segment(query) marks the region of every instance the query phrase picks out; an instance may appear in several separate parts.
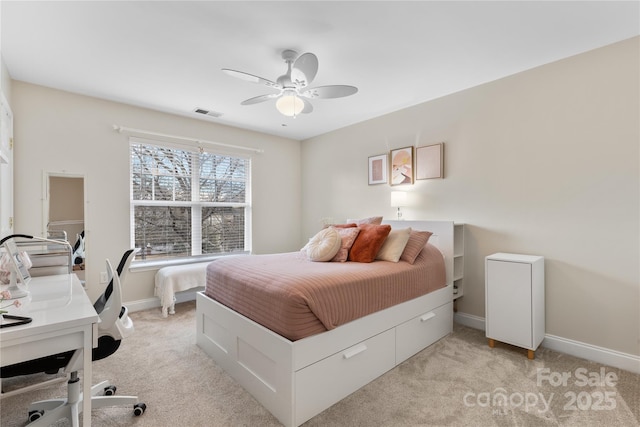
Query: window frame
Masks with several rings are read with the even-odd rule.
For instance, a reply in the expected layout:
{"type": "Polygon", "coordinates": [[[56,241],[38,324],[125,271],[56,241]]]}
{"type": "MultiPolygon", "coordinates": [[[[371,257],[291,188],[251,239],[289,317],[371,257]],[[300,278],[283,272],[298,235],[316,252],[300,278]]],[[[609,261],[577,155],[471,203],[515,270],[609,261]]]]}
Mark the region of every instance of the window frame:
{"type": "Polygon", "coordinates": [[[178,265],[211,260],[227,255],[251,252],[251,222],[252,202],[251,189],[252,156],[229,149],[219,149],[214,146],[204,147],[200,144],[169,142],[131,136],[129,140],[129,189],[130,211],[129,215],[130,229],[130,241],[131,247],[135,247],[135,207],[142,206],[191,207],[191,244],[190,255],[184,256],[147,259],[134,258],[131,266],[137,269],[152,268],[158,266],[178,265]],[[133,161],[133,145],[143,145],[190,152],[192,156],[191,161],[191,201],[162,200],[134,200],[133,161]],[[245,181],[245,202],[218,202],[200,201],[200,167],[199,160],[199,155],[206,152],[210,154],[246,160],[245,181]],[[244,208],[244,249],[240,251],[218,253],[202,254],[202,209],[207,207],[221,207],[244,208]]]}

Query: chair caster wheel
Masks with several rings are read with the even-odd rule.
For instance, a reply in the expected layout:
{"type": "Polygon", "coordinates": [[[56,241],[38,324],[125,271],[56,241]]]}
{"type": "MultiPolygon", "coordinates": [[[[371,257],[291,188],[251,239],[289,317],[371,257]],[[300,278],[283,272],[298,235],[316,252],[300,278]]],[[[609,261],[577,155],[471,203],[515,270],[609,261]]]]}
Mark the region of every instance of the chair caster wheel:
{"type": "Polygon", "coordinates": [[[29,411],[28,416],[28,420],[29,422],[33,422],[37,420],[43,416],[44,415],[44,411],[42,410],[36,410],[34,411],[29,411]]]}
{"type": "Polygon", "coordinates": [[[134,405],[134,414],[135,416],[139,416],[145,413],[147,407],[145,403],[139,403],[134,405]]]}
{"type": "Polygon", "coordinates": [[[110,396],[115,395],[117,389],[116,386],[112,385],[111,386],[105,387],[104,390],[104,395],[106,396],[110,396]]]}

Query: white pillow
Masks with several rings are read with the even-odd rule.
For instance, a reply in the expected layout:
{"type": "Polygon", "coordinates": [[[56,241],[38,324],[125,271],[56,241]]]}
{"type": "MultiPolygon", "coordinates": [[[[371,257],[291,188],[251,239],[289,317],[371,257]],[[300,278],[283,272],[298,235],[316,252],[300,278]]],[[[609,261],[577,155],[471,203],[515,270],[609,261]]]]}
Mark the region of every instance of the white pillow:
{"type": "Polygon", "coordinates": [[[335,256],[342,246],[342,238],[338,231],[332,227],[328,227],[318,232],[315,236],[311,238],[306,246],[307,257],[312,261],[321,262],[330,261],[335,256]]]}
{"type": "Polygon", "coordinates": [[[403,229],[391,230],[378,253],[376,259],[394,262],[398,262],[408,242],[412,229],[410,228],[403,229]]]}

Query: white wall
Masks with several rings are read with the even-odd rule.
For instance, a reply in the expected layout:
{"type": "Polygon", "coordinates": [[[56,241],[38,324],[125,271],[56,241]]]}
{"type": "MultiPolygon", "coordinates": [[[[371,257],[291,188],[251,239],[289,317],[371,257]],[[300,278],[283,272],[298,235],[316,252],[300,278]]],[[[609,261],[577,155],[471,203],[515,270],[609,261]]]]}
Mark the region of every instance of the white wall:
{"type": "MultiPolygon", "coordinates": [[[[2,56],[1,45],[2,47],[1,34],[2,33],[0,30],[0,89],[4,94],[10,105],[11,103],[11,78],[6,67],[6,65],[2,56]]],[[[0,18],[2,14],[2,1],[0,1],[0,18]]]]}
{"type": "Polygon", "coordinates": [[[403,209],[405,219],[448,219],[466,223],[465,294],[459,301],[459,312],[484,318],[484,257],[497,251],[544,255],[546,259],[546,333],[635,355],[640,355],[639,226],[640,213],[639,134],[639,38],[635,38],[426,103],[305,141],[302,148],[303,180],[303,240],[317,232],[320,219],[327,216],[337,221],[350,217],[381,215],[391,219],[396,211],[389,206],[391,188],[409,190],[413,205],[403,209]],[[438,143],[445,142],[445,179],[418,181],[412,186],[367,185],[367,158],[400,147],[438,143]]]}
{"type": "MultiPolygon", "coordinates": [[[[12,91],[11,76],[10,76],[3,58],[1,50],[0,51],[0,89],[5,96],[11,106],[11,97],[12,91]]],[[[1,1],[0,3],[0,11],[1,9],[1,1]]],[[[1,47],[1,41],[0,44],[1,47]]]]}
{"type": "MultiPolygon", "coordinates": [[[[85,219],[87,246],[87,280],[89,293],[93,300],[102,292],[104,285],[99,285],[99,271],[105,271],[104,260],[108,257],[115,265],[130,244],[129,225],[129,148],[128,137],[112,130],[113,124],[174,135],[178,135],[231,144],[264,149],[264,153],[252,157],[253,237],[253,251],[257,253],[290,251],[298,249],[300,238],[300,142],[219,125],[205,121],[181,117],[94,98],[82,96],[13,80],[13,100],[15,148],[15,231],[40,235],[42,230],[43,171],[84,175],[87,195],[85,210],[85,219]]],[[[124,301],[136,301],[153,297],[153,279],[155,271],[131,273],[124,291],[124,301]]]]}

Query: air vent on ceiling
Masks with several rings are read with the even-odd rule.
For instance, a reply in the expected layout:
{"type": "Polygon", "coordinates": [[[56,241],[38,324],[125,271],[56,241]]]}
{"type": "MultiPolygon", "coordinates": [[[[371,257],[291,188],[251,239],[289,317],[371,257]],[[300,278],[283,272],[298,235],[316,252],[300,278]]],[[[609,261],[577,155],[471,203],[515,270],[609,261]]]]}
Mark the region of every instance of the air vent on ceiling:
{"type": "Polygon", "coordinates": [[[224,114],[219,112],[209,110],[201,109],[202,108],[197,108],[193,111],[196,113],[206,115],[217,118],[222,116],[224,114]]]}

